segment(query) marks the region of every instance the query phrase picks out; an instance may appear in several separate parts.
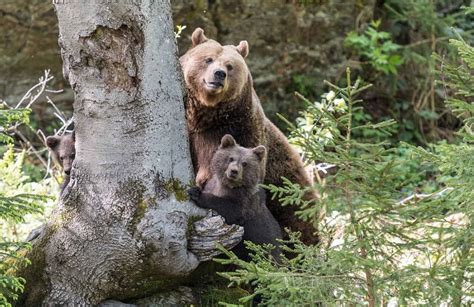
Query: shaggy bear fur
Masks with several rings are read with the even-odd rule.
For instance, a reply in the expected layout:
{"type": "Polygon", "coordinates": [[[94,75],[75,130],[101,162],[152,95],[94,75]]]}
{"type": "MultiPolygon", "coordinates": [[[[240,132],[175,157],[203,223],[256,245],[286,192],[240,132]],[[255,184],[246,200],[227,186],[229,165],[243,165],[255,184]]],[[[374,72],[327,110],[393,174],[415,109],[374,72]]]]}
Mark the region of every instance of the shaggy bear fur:
{"type": "MultiPolygon", "coordinates": [[[[249,149],[239,146],[231,135],[225,135],[222,139],[220,146],[214,155],[211,162],[211,177],[202,193],[200,188],[193,188],[188,191],[190,197],[200,207],[214,210],[226,219],[226,223],[241,225],[244,229],[243,241],[251,241],[257,244],[272,244],[276,247],[272,252],[273,257],[278,260],[280,252],[278,239],[282,238],[280,226],[265,205],[265,191],[257,186],[264,181],[265,172],[266,150],[262,145],[249,149]]],[[[233,250],[239,258],[249,260],[248,253],[242,241],[233,250]]]]}
{"type": "MultiPolygon", "coordinates": [[[[266,118],[258,98],[253,88],[252,78],[244,59],[248,54],[248,45],[247,41],[241,41],[238,46],[227,45],[223,46],[219,43],[206,37],[202,29],[198,28],[192,34],[193,47],[184,54],[180,59],[188,92],[188,98],[186,104],[186,112],[193,164],[196,172],[196,181],[198,186],[204,187],[212,174],[210,161],[219,144],[222,137],[226,134],[231,134],[242,147],[255,147],[262,144],[268,149],[268,158],[264,183],[282,186],[282,176],[303,186],[309,186],[312,182],[308,176],[298,153],[291,147],[283,133],[266,118]]],[[[281,226],[302,232],[302,240],[308,244],[317,243],[317,237],[311,224],[302,221],[295,216],[294,211],[298,208],[289,206],[283,207],[275,200],[271,201],[271,195],[267,195],[267,205],[281,226]]],[[[306,198],[317,198],[311,191],[306,198]]]]}
{"type": "Polygon", "coordinates": [[[61,193],[69,182],[72,165],[75,158],[75,133],[73,133],[60,136],[50,136],[46,138],[46,144],[50,150],[52,154],[55,161],[60,165],[63,170],[65,175],[64,180],[61,186],[61,193]]]}

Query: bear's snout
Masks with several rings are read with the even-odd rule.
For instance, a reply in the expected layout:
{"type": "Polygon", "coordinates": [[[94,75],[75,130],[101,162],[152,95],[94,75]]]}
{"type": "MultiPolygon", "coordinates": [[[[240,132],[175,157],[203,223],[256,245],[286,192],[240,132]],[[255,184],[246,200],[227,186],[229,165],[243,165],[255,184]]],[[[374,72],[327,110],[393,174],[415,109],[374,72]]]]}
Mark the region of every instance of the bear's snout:
{"type": "Polygon", "coordinates": [[[214,75],[215,79],[219,81],[223,81],[226,77],[227,75],[225,71],[219,69],[219,70],[214,71],[214,75]]]}
{"type": "Polygon", "coordinates": [[[234,181],[237,181],[241,180],[242,176],[241,171],[238,165],[229,165],[229,166],[226,173],[228,179],[230,179],[234,181]]]}

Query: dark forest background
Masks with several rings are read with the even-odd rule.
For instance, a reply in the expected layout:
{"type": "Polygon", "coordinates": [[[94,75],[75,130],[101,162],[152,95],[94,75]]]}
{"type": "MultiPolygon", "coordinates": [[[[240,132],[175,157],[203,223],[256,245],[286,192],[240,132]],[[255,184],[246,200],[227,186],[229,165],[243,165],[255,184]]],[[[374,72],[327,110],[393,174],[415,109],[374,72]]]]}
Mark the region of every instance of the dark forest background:
{"type": "MultiPolygon", "coordinates": [[[[470,4],[470,0],[460,1],[409,1],[405,0],[349,1],[302,0],[298,1],[214,1],[172,1],[175,24],[186,26],[178,40],[180,54],[184,53],[190,45],[190,35],[195,27],[202,27],[208,36],[226,44],[235,44],[244,39],[250,43],[250,54],[247,61],[253,76],[256,89],[268,116],[282,128],[282,122],[275,117],[280,112],[292,120],[304,107],[293,94],[296,90],[310,99],[317,99],[327,89],[322,80],[337,83],[345,78],[345,68],[349,66],[366,81],[375,84],[374,90],[366,94],[364,108],[375,118],[393,117],[400,123],[394,138],[422,144],[440,137],[448,137],[457,122],[444,111],[442,90],[435,87],[434,67],[435,63],[431,56],[434,51],[446,57],[451,57],[448,40],[456,30],[468,41],[473,35],[472,18],[461,13],[460,8],[470,4]]],[[[73,95],[62,77],[62,64],[57,40],[58,32],[56,17],[50,2],[40,0],[26,1],[14,1],[4,0],[0,8],[0,29],[2,36],[0,43],[0,97],[7,101],[16,101],[42,76],[45,69],[50,69],[54,79],[53,87],[65,89],[64,93],[52,97],[57,105],[66,112],[71,112],[73,95]]],[[[46,131],[53,132],[54,122],[52,111],[46,104],[36,104],[33,113],[34,123],[46,131]]]]}

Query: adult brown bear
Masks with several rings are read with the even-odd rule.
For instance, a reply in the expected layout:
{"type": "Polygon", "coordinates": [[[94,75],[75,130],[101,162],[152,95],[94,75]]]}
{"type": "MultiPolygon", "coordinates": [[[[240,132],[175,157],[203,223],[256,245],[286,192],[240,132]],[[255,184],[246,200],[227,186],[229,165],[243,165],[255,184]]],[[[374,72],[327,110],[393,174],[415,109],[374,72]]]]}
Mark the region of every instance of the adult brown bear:
{"type": "MultiPolygon", "coordinates": [[[[213,155],[219,146],[222,137],[226,134],[231,134],[242,147],[255,147],[263,144],[268,150],[265,184],[282,185],[281,177],[285,177],[303,186],[307,186],[311,184],[300,157],[291,146],[281,131],[266,118],[259,100],[254,90],[252,78],[244,59],[248,55],[249,47],[247,41],[241,41],[238,46],[227,45],[223,46],[219,43],[206,37],[202,29],[198,28],[192,34],[192,47],[180,59],[188,92],[188,96],[186,104],[186,112],[193,162],[196,173],[196,184],[202,188],[211,177],[210,164],[213,155]]],[[[278,221],[280,225],[302,233],[302,238],[305,243],[314,243],[318,240],[312,225],[297,218],[293,212],[299,208],[289,206],[283,207],[268,194],[267,206],[278,221]]],[[[306,197],[316,197],[311,194],[306,197]]]]}

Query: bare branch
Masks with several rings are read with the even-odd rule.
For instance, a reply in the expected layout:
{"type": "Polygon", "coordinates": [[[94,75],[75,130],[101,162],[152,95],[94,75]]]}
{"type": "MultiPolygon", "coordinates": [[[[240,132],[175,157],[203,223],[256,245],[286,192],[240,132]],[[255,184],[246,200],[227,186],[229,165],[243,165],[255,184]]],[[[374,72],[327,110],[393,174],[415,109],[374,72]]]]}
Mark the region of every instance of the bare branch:
{"type": "Polygon", "coordinates": [[[21,131],[17,130],[15,130],[15,134],[25,143],[25,145],[32,149],[31,152],[35,153],[34,154],[42,164],[46,167],[47,167],[47,163],[44,159],[39,153],[39,152],[23,134],[21,131]]]}
{"type": "Polygon", "coordinates": [[[333,164],[324,163],[320,163],[316,165],[315,164],[315,169],[324,173],[325,174],[327,174],[329,169],[335,168],[337,166],[333,164]]]}
{"type": "Polygon", "coordinates": [[[413,200],[420,200],[431,197],[437,198],[442,196],[447,192],[454,190],[454,188],[450,187],[448,187],[438,192],[430,193],[426,194],[422,193],[414,193],[414,194],[407,197],[398,202],[397,205],[404,205],[413,200]]]}
{"type": "MultiPolygon", "coordinates": [[[[36,149],[32,142],[17,128],[22,124],[17,122],[5,130],[13,134],[17,135],[27,149],[27,152],[34,155],[46,169],[45,179],[49,175],[58,181],[58,179],[53,171],[51,155],[48,150],[48,156],[47,160],[44,159],[42,154],[46,151],[46,137],[42,130],[37,130],[35,134],[36,136],[44,146],[44,149],[40,150],[36,149]]],[[[45,70],[43,76],[39,78],[39,82],[28,90],[26,94],[21,99],[14,108],[10,106],[5,102],[2,103],[8,108],[12,109],[27,108],[31,108],[32,105],[37,102],[43,93],[63,93],[62,89],[57,90],[47,89],[48,82],[54,79],[54,76],[50,75],[50,70],[45,70]]],[[[62,125],[60,129],[55,133],[60,135],[64,134],[73,121],[73,118],[67,119],[66,115],[60,110],[50,98],[49,96],[46,96],[46,100],[55,110],[54,115],[61,121],[62,125]]]]}
{"type": "Polygon", "coordinates": [[[49,96],[46,96],[47,102],[48,103],[53,107],[56,112],[53,114],[60,119],[63,124],[67,123],[69,121],[67,120],[65,115],[56,105],[50,98],[49,96]]]}
{"type": "Polygon", "coordinates": [[[45,69],[44,76],[39,78],[39,83],[34,86],[26,93],[15,107],[15,109],[16,109],[20,108],[23,103],[28,99],[30,100],[28,104],[27,103],[26,108],[29,108],[41,95],[45,90],[48,82],[52,80],[54,77],[49,75],[50,71],[45,69]],[[33,93],[36,89],[36,92],[33,96],[33,93]]]}
{"type": "Polygon", "coordinates": [[[46,89],[45,92],[50,93],[57,94],[62,93],[65,91],[62,89],[54,90],[46,89]]]}

